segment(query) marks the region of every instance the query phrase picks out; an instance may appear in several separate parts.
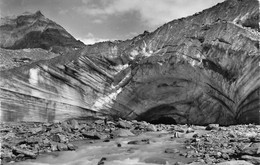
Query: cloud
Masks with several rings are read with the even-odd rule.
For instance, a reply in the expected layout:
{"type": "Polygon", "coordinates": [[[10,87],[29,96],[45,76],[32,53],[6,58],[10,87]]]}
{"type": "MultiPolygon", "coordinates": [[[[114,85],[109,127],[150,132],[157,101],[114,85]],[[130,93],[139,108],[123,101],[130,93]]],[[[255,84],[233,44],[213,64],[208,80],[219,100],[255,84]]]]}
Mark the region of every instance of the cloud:
{"type": "Polygon", "coordinates": [[[125,37],[130,38],[137,36],[139,34],[136,32],[131,32],[127,34],[126,33],[125,37]]]}
{"type": "Polygon", "coordinates": [[[92,23],[101,24],[103,21],[101,19],[96,19],[92,21],[94,22],[92,23]]]}
{"type": "Polygon", "coordinates": [[[108,41],[112,39],[107,39],[95,37],[92,33],[88,33],[85,37],[81,38],[81,37],[76,38],[84,43],[84,44],[89,45],[100,42],[108,41]]]}
{"type": "Polygon", "coordinates": [[[60,9],[58,13],[61,15],[64,15],[68,13],[69,11],[70,10],[61,9],[61,11],[60,9]]]}
{"type": "Polygon", "coordinates": [[[82,0],[84,5],[80,7],[76,8],[77,11],[85,14],[94,16],[111,15],[118,15],[123,14],[129,12],[137,12],[140,14],[142,21],[146,22],[151,26],[157,26],[177,18],[188,16],[200,11],[206,8],[210,7],[219,2],[223,2],[225,0],[166,0],[82,0]]]}

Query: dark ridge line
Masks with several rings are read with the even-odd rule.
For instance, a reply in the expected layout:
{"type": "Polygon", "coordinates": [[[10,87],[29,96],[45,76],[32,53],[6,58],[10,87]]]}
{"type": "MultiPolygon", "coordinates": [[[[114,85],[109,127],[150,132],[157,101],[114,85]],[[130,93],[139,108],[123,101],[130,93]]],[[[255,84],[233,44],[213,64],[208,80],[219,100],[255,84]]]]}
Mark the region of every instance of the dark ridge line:
{"type": "Polygon", "coordinates": [[[213,95],[208,93],[209,96],[213,98],[213,99],[217,101],[222,105],[227,108],[228,112],[230,112],[234,118],[235,116],[235,112],[232,111],[232,110],[224,101],[217,97],[213,95]]]}
{"type": "Polygon", "coordinates": [[[223,96],[230,101],[234,103],[236,103],[234,101],[227,96],[221,92],[219,90],[208,83],[206,83],[209,87],[216,91],[221,95],[223,96]]]}

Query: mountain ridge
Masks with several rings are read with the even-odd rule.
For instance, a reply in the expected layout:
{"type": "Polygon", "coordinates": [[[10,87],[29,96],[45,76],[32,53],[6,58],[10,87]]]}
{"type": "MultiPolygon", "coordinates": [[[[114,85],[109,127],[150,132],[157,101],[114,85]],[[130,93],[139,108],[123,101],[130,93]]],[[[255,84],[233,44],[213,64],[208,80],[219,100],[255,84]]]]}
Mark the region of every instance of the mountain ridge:
{"type": "Polygon", "coordinates": [[[81,41],[77,40],[62,27],[53,21],[45,17],[39,10],[34,13],[30,13],[28,12],[18,16],[12,18],[8,17],[1,18],[1,22],[0,31],[1,35],[0,42],[0,48],[13,49],[36,48],[41,48],[52,51],[52,52],[57,53],[66,54],[68,51],[81,48],[85,46],[81,41]]]}

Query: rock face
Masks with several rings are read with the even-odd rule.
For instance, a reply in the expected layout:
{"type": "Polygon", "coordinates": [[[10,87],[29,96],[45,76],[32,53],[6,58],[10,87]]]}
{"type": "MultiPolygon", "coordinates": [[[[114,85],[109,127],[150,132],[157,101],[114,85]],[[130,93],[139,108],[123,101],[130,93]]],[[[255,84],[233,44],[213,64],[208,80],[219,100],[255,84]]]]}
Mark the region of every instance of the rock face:
{"type": "Polygon", "coordinates": [[[1,18],[0,31],[0,47],[10,49],[36,48],[42,48],[48,50],[50,50],[55,53],[66,53],[71,49],[75,49],[84,47],[84,44],[80,41],[78,41],[71,35],[62,27],[54,22],[44,17],[44,16],[39,10],[35,13],[25,13],[15,18],[7,17],[1,18]]]}
{"type": "Polygon", "coordinates": [[[1,72],[1,120],[8,121],[57,121],[74,117],[105,116],[117,118],[145,120],[154,123],[182,123],[199,124],[216,123],[224,125],[239,123],[260,123],[259,111],[260,107],[260,70],[259,41],[260,37],[259,30],[259,19],[258,0],[228,0],[222,3],[194,15],[167,23],[151,33],[146,32],[130,40],[100,43],[86,47],[75,54],[58,57],[29,66],[25,66],[20,68],[1,72]]]}

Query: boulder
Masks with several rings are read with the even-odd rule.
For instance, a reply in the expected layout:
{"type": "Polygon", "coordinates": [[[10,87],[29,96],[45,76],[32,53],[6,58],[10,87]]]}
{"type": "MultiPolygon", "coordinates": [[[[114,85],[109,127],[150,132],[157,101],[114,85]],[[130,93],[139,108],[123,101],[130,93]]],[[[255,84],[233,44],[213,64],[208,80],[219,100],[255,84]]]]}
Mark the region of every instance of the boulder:
{"type": "Polygon", "coordinates": [[[72,145],[74,144],[68,143],[67,146],[68,149],[71,150],[75,150],[76,148],[76,146],[72,145]]]}
{"type": "Polygon", "coordinates": [[[156,126],[152,124],[149,124],[146,129],[148,130],[146,131],[149,131],[156,132],[157,130],[156,126]]]}
{"type": "Polygon", "coordinates": [[[258,156],[259,157],[247,155],[244,155],[240,158],[249,162],[250,162],[255,165],[259,165],[260,163],[260,157],[258,156]]]}
{"type": "Polygon", "coordinates": [[[135,136],[130,130],[124,129],[117,129],[119,130],[115,130],[113,133],[114,136],[117,137],[122,137],[135,136]]]}
{"type": "Polygon", "coordinates": [[[61,133],[63,132],[62,128],[58,125],[57,127],[52,126],[50,132],[50,133],[54,134],[61,133]]]}
{"type": "Polygon", "coordinates": [[[58,149],[58,145],[56,143],[52,143],[51,146],[51,151],[57,151],[58,149]]]}
{"type": "Polygon", "coordinates": [[[56,134],[52,136],[52,140],[55,142],[58,142],[63,143],[67,141],[67,139],[65,135],[60,134],[56,134]]]}
{"type": "Polygon", "coordinates": [[[133,126],[127,121],[120,120],[119,122],[118,120],[117,127],[121,128],[125,128],[129,129],[133,126]]]}
{"type": "Polygon", "coordinates": [[[64,122],[61,122],[61,128],[65,131],[67,132],[71,132],[71,129],[69,125],[66,121],[62,121],[64,122]]]}
{"type": "Polygon", "coordinates": [[[256,144],[252,144],[251,146],[244,148],[241,152],[242,154],[251,155],[256,155],[260,156],[260,143],[254,143],[256,144]]]}
{"type": "Polygon", "coordinates": [[[29,128],[29,130],[32,134],[36,134],[42,131],[43,130],[42,127],[39,127],[35,128],[29,128]]]}
{"type": "Polygon", "coordinates": [[[189,127],[186,131],[186,133],[191,133],[196,132],[191,128],[189,127]]]}
{"type": "Polygon", "coordinates": [[[77,121],[77,120],[74,119],[70,121],[71,127],[72,129],[77,130],[81,127],[79,125],[77,121]]]}
{"type": "Polygon", "coordinates": [[[210,124],[204,129],[209,130],[218,130],[219,128],[219,124],[210,124]]]}
{"type": "Polygon", "coordinates": [[[105,121],[104,123],[105,120],[97,120],[96,119],[95,124],[105,124],[105,121]]]}
{"type": "Polygon", "coordinates": [[[93,132],[88,131],[90,132],[86,131],[81,134],[86,138],[93,139],[100,139],[100,137],[96,134],[98,133],[91,131],[93,132]]]}
{"type": "Polygon", "coordinates": [[[82,133],[83,136],[87,138],[95,140],[96,139],[100,139],[104,140],[104,139],[108,138],[108,135],[103,133],[92,131],[86,131],[82,133]]]}
{"type": "Polygon", "coordinates": [[[57,147],[59,151],[64,151],[68,150],[68,146],[66,144],[62,143],[57,143],[57,147]]]}
{"type": "Polygon", "coordinates": [[[184,133],[176,132],[174,132],[172,137],[170,138],[180,138],[184,136],[184,133]]]}

